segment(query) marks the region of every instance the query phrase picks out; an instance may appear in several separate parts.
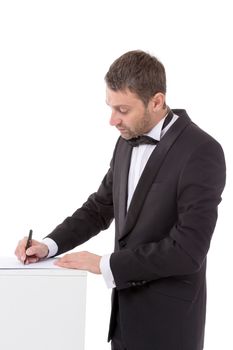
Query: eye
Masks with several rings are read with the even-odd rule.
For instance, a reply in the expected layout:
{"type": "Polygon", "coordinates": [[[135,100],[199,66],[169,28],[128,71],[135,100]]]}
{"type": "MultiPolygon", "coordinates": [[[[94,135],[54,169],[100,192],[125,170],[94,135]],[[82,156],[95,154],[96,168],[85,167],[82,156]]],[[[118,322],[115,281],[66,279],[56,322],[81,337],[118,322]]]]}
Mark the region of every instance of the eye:
{"type": "Polygon", "coordinates": [[[128,109],[124,107],[119,107],[119,112],[122,114],[127,114],[128,113],[128,109]]]}

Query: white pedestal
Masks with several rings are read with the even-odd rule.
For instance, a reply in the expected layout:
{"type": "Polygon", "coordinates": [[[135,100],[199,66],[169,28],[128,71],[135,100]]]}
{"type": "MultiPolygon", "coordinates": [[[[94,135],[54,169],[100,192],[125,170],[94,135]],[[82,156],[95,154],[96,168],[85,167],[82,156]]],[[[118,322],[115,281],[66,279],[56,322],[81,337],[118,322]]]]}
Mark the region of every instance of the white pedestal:
{"type": "Polygon", "coordinates": [[[7,350],[84,350],[85,315],[86,293],[86,272],[82,271],[66,269],[0,269],[0,349],[7,350]]]}

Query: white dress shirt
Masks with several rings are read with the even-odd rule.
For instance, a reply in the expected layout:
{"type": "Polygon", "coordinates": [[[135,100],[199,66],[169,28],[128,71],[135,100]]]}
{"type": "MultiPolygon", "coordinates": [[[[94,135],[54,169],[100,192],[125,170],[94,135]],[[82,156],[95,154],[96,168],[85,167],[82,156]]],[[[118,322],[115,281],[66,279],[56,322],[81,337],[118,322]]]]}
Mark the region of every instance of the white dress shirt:
{"type": "MultiPolygon", "coordinates": [[[[149,158],[156,146],[157,145],[141,145],[133,148],[132,153],[128,181],[128,191],[127,210],[130,204],[136,187],[149,158]]],[[[114,278],[110,266],[110,260],[111,254],[107,254],[102,256],[100,263],[100,269],[104,279],[108,288],[114,288],[115,286],[114,278]]],[[[166,115],[147,135],[159,141],[164,135],[167,131],[178,118],[178,116],[174,114],[172,119],[168,125],[163,129],[162,128],[166,115]]],[[[51,238],[46,238],[42,241],[48,246],[49,252],[48,257],[54,256],[58,250],[58,246],[51,238]]]]}

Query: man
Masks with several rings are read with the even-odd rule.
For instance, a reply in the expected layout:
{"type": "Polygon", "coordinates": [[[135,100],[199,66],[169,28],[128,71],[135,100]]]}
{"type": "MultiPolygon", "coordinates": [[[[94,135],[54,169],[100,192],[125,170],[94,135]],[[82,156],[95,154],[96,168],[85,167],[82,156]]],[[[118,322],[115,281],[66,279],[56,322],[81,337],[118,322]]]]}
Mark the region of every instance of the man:
{"type": "Polygon", "coordinates": [[[105,78],[107,86],[106,101],[112,111],[110,124],[118,129],[121,135],[117,141],[110,167],[97,192],[91,195],[81,208],[69,217],[41,242],[33,241],[32,246],[25,252],[26,239],[21,240],[16,249],[16,254],[21,261],[27,258],[28,263],[65,252],[84,242],[108,227],[115,217],[115,250],[111,255],[101,257],[88,252],[83,252],[68,254],[58,260],[58,266],[71,268],[84,269],[97,274],[102,273],[108,286],[113,289],[111,318],[109,336],[114,350],[203,350],[206,297],[206,258],[217,217],[217,209],[225,183],[225,165],[223,152],[220,145],[191,121],[185,110],[170,110],[166,103],[166,79],[164,67],[156,58],[142,51],[131,51],[118,58],[111,66],[105,78]]]}

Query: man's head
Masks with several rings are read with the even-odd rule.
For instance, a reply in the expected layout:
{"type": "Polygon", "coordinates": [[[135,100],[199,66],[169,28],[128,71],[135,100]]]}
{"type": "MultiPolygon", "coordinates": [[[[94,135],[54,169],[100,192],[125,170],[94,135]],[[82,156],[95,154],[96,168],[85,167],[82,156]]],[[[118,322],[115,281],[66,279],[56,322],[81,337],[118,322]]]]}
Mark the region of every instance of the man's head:
{"type": "Polygon", "coordinates": [[[130,51],[118,58],[110,67],[105,77],[107,88],[107,97],[106,102],[112,109],[112,114],[110,124],[117,127],[123,138],[128,139],[138,136],[151,130],[165,114],[166,110],[165,96],[166,92],[166,76],[164,67],[156,58],[142,51],[130,51]]]}
{"type": "Polygon", "coordinates": [[[105,78],[108,88],[114,91],[123,91],[127,89],[136,94],[143,102],[146,106],[151,98],[158,92],[166,94],[166,76],[164,67],[160,61],[155,57],[147,53],[137,50],[139,51],[130,51],[124,54],[114,61],[106,75],[105,78]]]}

